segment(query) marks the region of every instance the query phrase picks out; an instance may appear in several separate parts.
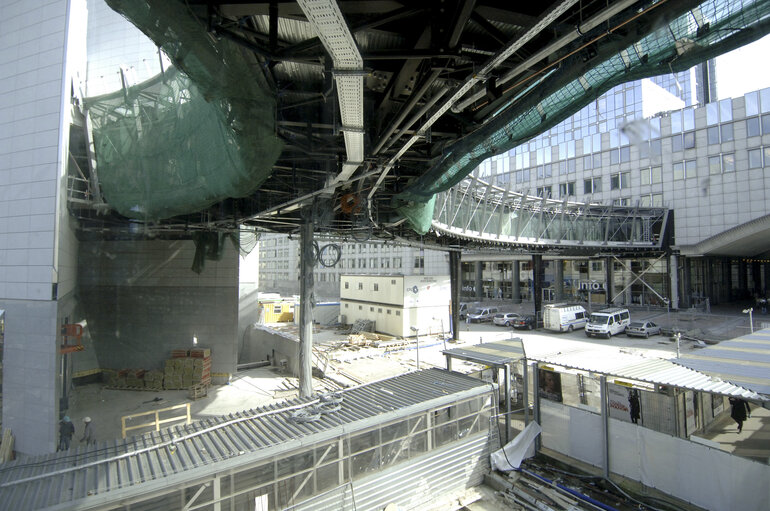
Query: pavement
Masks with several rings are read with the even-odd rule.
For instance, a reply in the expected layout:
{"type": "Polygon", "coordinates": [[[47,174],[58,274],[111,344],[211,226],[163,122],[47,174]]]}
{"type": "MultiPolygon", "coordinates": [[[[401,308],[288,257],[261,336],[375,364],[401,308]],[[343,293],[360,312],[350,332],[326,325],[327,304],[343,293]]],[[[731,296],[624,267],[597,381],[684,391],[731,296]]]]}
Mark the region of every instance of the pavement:
{"type": "MultiPolygon", "coordinates": [[[[333,328],[319,328],[314,335],[314,344],[328,355],[331,363],[330,377],[334,382],[346,385],[383,379],[417,369],[418,352],[420,368],[446,367],[442,349],[521,337],[552,345],[556,350],[560,344],[585,343],[668,359],[676,357],[677,345],[667,336],[654,336],[647,339],[618,335],[608,339],[587,338],[581,330],[570,333],[557,333],[543,330],[521,331],[486,323],[472,324],[460,323],[459,342],[451,343],[439,336],[420,336],[419,351],[413,339],[408,339],[402,346],[380,347],[347,344],[347,335],[333,328]]],[[[94,383],[75,387],[71,392],[69,415],[77,427],[73,445],[77,446],[83,428],[82,417],[91,416],[98,441],[121,438],[123,425],[130,426],[153,420],[155,412],[176,405],[189,405],[192,421],[224,415],[283,401],[296,395],[297,380],[273,367],[263,367],[238,372],[227,385],[212,386],[205,397],[192,399],[188,391],[132,391],[107,389],[102,384],[94,383]],[[139,413],[148,415],[121,419],[139,413]]],[[[709,430],[699,435],[703,442],[734,454],[764,461],[770,460],[770,410],[755,408],[740,434],[728,416],[711,425],[709,430]]],[[[690,311],[675,313],[653,309],[631,309],[632,320],[651,320],[665,327],[676,327],[691,331],[698,329],[711,338],[740,335],[748,332],[748,319],[738,311],[714,311],[709,315],[690,311]]],[[[468,372],[479,368],[474,364],[454,360],[453,371],[468,372]]],[[[682,340],[679,345],[680,353],[699,349],[697,342],[682,340]]],[[[314,378],[313,389],[322,391],[329,388],[330,383],[314,378]]],[[[129,431],[129,436],[151,430],[144,428],[129,431]]],[[[186,414],[186,409],[161,414],[186,414]]],[[[527,312],[526,305],[518,306],[520,312],[527,312]]],[[[505,311],[518,312],[515,305],[505,311]]]]}

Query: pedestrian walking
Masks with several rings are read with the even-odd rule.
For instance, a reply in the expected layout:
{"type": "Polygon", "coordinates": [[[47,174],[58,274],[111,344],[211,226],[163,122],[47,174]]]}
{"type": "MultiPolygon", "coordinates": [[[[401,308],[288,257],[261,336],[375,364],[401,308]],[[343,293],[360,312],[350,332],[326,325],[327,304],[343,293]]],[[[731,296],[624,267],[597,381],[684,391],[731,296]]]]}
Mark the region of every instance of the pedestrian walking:
{"type": "Polygon", "coordinates": [[[92,421],[90,417],[84,417],[83,421],[85,425],[83,435],[80,441],[85,442],[87,446],[95,445],[96,441],[92,421]]]}
{"type": "Polygon", "coordinates": [[[65,415],[60,423],[60,427],[59,429],[60,435],[59,450],[65,451],[69,449],[72,437],[75,432],[75,428],[69,417],[65,415]]]}
{"type": "Polygon", "coordinates": [[[731,418],[738,424],[738,433],[742,432],[743,422],[751,416],[750,408],[747,402],[741,398],[729,397],[729,401],[731,406],[731,418]]]}

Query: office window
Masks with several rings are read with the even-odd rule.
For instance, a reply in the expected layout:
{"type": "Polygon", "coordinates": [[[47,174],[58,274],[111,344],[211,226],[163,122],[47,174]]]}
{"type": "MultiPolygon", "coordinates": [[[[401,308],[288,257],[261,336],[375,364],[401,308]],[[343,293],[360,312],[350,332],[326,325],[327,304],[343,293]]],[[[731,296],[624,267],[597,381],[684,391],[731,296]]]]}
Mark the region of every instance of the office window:
{"type": "Polygon", "coordinates": [[[681,162],[675,162],[672,167],[673,180],[683,180],[685,177],[685,165],[683,161],[681,162]]]}
{"type": "Polygon", "coordinates": [[[620,161],[623,162],[629,162],[630,160],[630,146],[625,146],[620,148],[620,161]]]}
{"type": "Polygon", "coordinates": [[[747,136],[752,137],[761,135],[760,122],[758,117],[747,118],[746,121],[747,136]]]}
{"type": "Polygon", "coordinates": [[[359,258],[359,268],[363,268],[362,269],[367,267],[366,264],[366,258],[359,258]]]}
{"type": "Polygon", "coordinates": [[[550,186],[547,186],[543,187],[538,187],[536,192],[538,197],[551,198],[552,196],[552,187],[550,186]]]}
{"type": "Polygon", "coordinates": [[[387,314],[390,315],[391,315],[392,311],[391,309],[387,309],[387,314]]]}
{"type": "Polygon", "coordinates": [[[395,285],[396,284],[396,280],[395,279],[391,279],[391,285],[395,285]]]}
{"type": "Polygon", "coordinates": [[[400,316],[401,315],[401,311],[400,310],[396,310],[395,314],[396,316],[400,316]]]}
{"type": "Polygon", "coordinates": [[[601,177],[597,177],[584,180],[584,194],[598,193],[602,191],[601,182],[602,182],[601,177]]]}
{"type": "Polygon", "coordinates": [[[378,283],[373,283],[373,291],[377,291],[379,290],[378,283]]]}
{"type": "Polygon", "coordinates": [[[374,312],[374,308],[372,305],[370,308],[370,312],[374,312]]]}
{"type": "Polygon", "coordinates": [[[623,172],[611,175],[611,190],[623,189],[629,187],[629,182],[630,172],[623,172]]]}
{"type": "Polygon", "coordinates": [[[628,206],[629,202],[628,198],[618,198],[612,200],[612,204],[616,206],[628,206]]]}
{"type": "Polygon", "coordinates": [[[416,256],[414,260],[414,268],[424,268],[424,257],[422,256],[416,256]]]}
{"type": "Polygon", "coordinates": [[[652,194],[651,199],[651,203],[653,207],[662,207],[663,205],[663,194],[652,194]]]}
{"type": "Polygon", "coordinates": [[[650,141],[650,154],[653,156],[660,156],[662,153],[662,146],[660,138],[655,140],[650,141]]]}
{"type": "Polygon", "coordinates": [[[713,156],[709,158],[709,173],[713,175],[714,174],[721,174],[721,156],[713,156]]]}
{"type": "Polygon", "coordinates": [[[744,95],[745,99],[746,113],[747,116],[756,115],[759,113],[759,96],[758,91],[748,93],[744,95]]]}
{"type": "Polygon", "coordinates": [[[770,146],[767,146],[763,148],[764,158],[764,166],[766,166],[770,167],[770,146]]]}
{"type": "Polygon", "coordinates": [[[733,123],[729,123],[720,125],[721,131],[721,141],[724,142],[732,141],[734,139],[733,132],[733,123]]]}
{"type": "Polygon", "coordinates": [[[679,152],[683,150],[684,149],[683,142],[683,137],[680,133],[671,137],[672,151],[675,152],[679,152]]]}
{"type": "Polygon", "coordinates": [[[672,133],[680,133],[683,131],[682,126],[682,111],[675,111],[671,113],[671,129],[672,133]]]}
{"type": "Polygon", "coordinates": [[[593,164],[592,166],[593,160],[591,155],[588,155],[583,157],[583,169],[586,170],[591,170],[593,166],[593,164]]]}
{"type": "Polygon", "coordinates": [[[383,309],[382,308],[378,308],[378,313],[382,313],[383,311],[383,309]]]}
{"type": "Polygon", "coordinates": [[[770,134],[770,114],[765,114],[761,116],[762,132],[764,134],[770,134]]]}
{"type": "Polygon", "coordinates": [[[594,153],[593,156],[593,167],[596,168],[601,168],[602,164],[602,153],[594,153]]]}
{"type": "Polygon", "coordinates": [[[710,103],[706,105],[706,109],[707,125],[712,126],[717,125],[719,121],[719,105],[716,103],[710,103]]]}
{"type": "Polygon", "coordinates": [[[358,290],[363,290],[363,284],[364,283],[360,282],[358,284],[358,290]]]}
{"type": "Polygon", "coordinates": [[[749,150],[748,154],[749,158],[749,168],[758,168],[762,167],[762,150],[759,148],[749,150]]]}
{"type": "Polygon", "coordinates": [[[709,145],[719,144],[720,142],[719,126],[712,126],[707,129],[707,140],[709,145]]]}
{"type": "Polygon", "coordinates": [[[645,158],[649,158],[650,154],[650,146],[649,141],[643,141],[638,144],[639,155],[640,159],[645,158]]]}
{"type": "Polygon", "coordinates": [[[656,166],[651,168],[651,183],[655,184],[656,183],[661,183],[662,181],[662,167],[660,166],[656,166]]]}
{"type": "Polygon", "coordinates": [[[356,262],[354,258],[349,260],[349,268],[351,269],[355,269],[356,267],[356,262]]]}
{"type": "Polygon", "coordinates": [[[726,173],[727,172],[735,172],[735,156],[732,152],[728,154],[722,154],[722,171],[726,173]]]}
{"type": "Polygon", "coordinates": [[[650,207],[651,205],[651,194],[645,194],[647,195],[642,195],[638,198],[640,199],[639,205],[642,207],[650,207]]]}
{"type": "Polygon", "coordinates": [[[359,310],[362,310],[362,306],[360,304],[358,307],[359,310]]]}
{"type": "Polygon", "coordinates": [[[349,304],[346,303],[345,306],[346,309],[349,308],[349,304]]]}
{"type": "Polygon", "coordinates": [[[683,119],[684,129],[686,131],[695,129],[694,111],[691,107],[690,109],[686,109],[682,111],[683,115],[683,119]]]}
{"type": "Polygon", "coordinates": [[[401,268],[402,266],[402,261],[401,257],[397,257],[393,259],[393,268],[401,268]]]}
{"type": "Polygon", "coordinates": [[[686,149],[690,149],[695,147],[695,132],[691,131],[692,132],[687,132],[683,134],[684,148],[686,149]]]}
{"type": "Polygon", "coordinates": [[[560,196],[562,198],[575,195],[575,181],[564,183],[559,184],[560,196]]]}
{"type": "Polygon", "coordinates": [[[609,151],[610,157],[610,163],[611,165],[615,165],[619,163],[620,161],[620,157],[619,150],[617,149],[613,149],[609,151]]]}
{"type": "Polygon", "coordinates": [[[349,289],[349,282],[346,281],[344,284],[344,288],[347,289],[349,289]]]}
{"type": "Polygon", "coordinates": [[[732,101],[731,97],[723,100],[719,101],[720,117],[720,121],[724,123],[725,122],[732,121],[732,101]]]}
{"type": "Polygon", "coordinates": [[[640,170],[640,177],[641,179],[640,184],[643,185],[650,185],[651,183],[651,179],[650,168],[645,168],[640,170]]]}
{"type": "Polygon", "coordinates": [[[697,165],[696,160],[687,160],[685,163],[685,178],[692,178],[697,177],[697,165]]]}

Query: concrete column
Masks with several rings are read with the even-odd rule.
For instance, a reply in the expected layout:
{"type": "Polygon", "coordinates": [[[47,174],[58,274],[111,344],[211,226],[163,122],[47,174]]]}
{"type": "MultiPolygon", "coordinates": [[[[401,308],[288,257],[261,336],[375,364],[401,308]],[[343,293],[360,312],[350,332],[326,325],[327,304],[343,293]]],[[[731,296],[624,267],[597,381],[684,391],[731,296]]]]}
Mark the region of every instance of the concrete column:
{"type": "Polygon", "coordinates": [[[524,399],[523,397],[524,420],[525,428],[529,423],[529,400],[528,391],[529,387],[528,374],[528,365],[526,359],[521,359],[522,368],[523,390],[522,388],[524,399]]]}
{"type": "Polygon", "coordinates": [[[603,374],[600,379],[601,412],[603,424],[602,432],[604,467],[604,477],[609,478],[610,471],[609,462],[609,421],[608,410],[607,387],[607,378],[603,374]]]}
{"type": "Polygon", "coordinates": [[[476,299],[480,301],[484,298],[483,288],[483,284],[482,271],[483,266],[481,261],[476,261],[474,266],[475,274],[474,273],[475,281],[476,295],[476,299]]]}
{"type": "Polygon", "coordinates": [[[462,284],[461,263],[461,256],[460,252],[454,251],[449,251],[450,278],[451,313],[451,329],[454,340],[459,340],[459,318],[460,296],[460,292],[462,284]]]}
{"type": "Polygon", "coordinates": [[[314,284],[313,273],[314,262],[313,253],[313,227],[311,210],[307,208],[303,213],[304,219],[301,229],[300,250],[300,311],[299,334],[299,391],[300,397],[308,397],[312,395],[312,349],[313,337],[312,332],[313,322],[312,313],[314,284]]]}
{"type": "Polygon", "coordinates": [[[690,307],[692,303],[691,274],[690,267],[690,262],[688,258],[681,255],[680,259],[682,282],[682,294],[681,298],[682,306],[686,308],[690,307]]]}
{"type": "Polygon", "coordinates": [[[670,283],[670,306],[671,310],[678,310],[679,306],[679,287],[678,258],[677,254],[671,254],[669,259],[668,268],[670,283]]]}
{"type": "MultiPolygon", "coordinates": [[[[540,408],[539,385],[539,374],[537,362],[533,362],[531,368],[533,376],[533,421],[541,424],[540,408]]],[[[541,441],[541,435],[537,435],[535,451],[539,451],[542,444],[541,441]]]]}
{"type": "Polygon", "coordinates": [[[558,259],[553,262],[555,266],[555,273],[554,281],[555,289],[555,297],[556,301],[562,301],[564,298],[564,262],[562,259],[558,259]]]}
{"type": "Polygon", "coordinates": [[[606,304],[611,306],[614,292],[614,280],[613,261],[613,257],[605,257],[605,277],[606,299],[606,304]]]}
{"type": "Polygon", "coordinates": [[[542,283],[544,275],[544,268],[541,254],[532,254],[533,268],[533,293],[534,313],[536,318],[538,318],[542,307],[542,283]]]}
{"type": "Polygon", "coordinates": [[[512,284],[512,300],[514,304],[521,304],[520,277],[520,263],[517,259],[512,262],[511,282],[512,284]]]}
{"type": "Polygon", "coordinates": [[[748,285],[747,264],[744,259],[739,262],[739,269],[738,273],[739,283],[738,298],[742,298],[746,297],[749,293],[748,285]]]}

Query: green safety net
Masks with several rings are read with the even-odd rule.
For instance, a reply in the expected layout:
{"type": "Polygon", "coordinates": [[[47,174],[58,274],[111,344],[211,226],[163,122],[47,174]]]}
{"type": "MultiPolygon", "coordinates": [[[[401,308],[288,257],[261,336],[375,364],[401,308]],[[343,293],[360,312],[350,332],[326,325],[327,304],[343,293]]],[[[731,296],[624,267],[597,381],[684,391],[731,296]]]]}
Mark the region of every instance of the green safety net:
{"type": "MultiPolygon", "coordinates": [[[[688,7],[670,18],[668,22],[648,28],[645,37],[620,48],[598,65],[586,70],[577,63],[583,55],[575,54],[573,65],[568,62],[546,76],[538,83],[511,100],[510,104],[478,130],[452,145],[432,167],[395,198],[399,212],[408,219],[412,228],[420,234],[426,233],[434,213],[434,195],[455,186],[486,159],[515,147],[549,129],[584,107],[615,86],[633,80],[687,70],[697,64],[759,39],[770,31],[770,0],[736,2],[732,0],[711,0],[706,2],[678,3],[688,7]]],[[[589,39],[605,31],[603,26],[588,34],[589,39]]]]}
{"type": "Polygon", "coordinates": [[[112,8],[126,17],[156,43],[169,57],[175,66],[153,79],[110,95],[85,100],[91,118],[98,177],[106,202],[123,216],[150,221],[199,211],[228,197],[245,197],[255,191],[269,176],[283,146],[275,134],[275,100],[261,72],[233,42],[210,38],[182,2],[166,0],[106,0],[112,8]]]}

